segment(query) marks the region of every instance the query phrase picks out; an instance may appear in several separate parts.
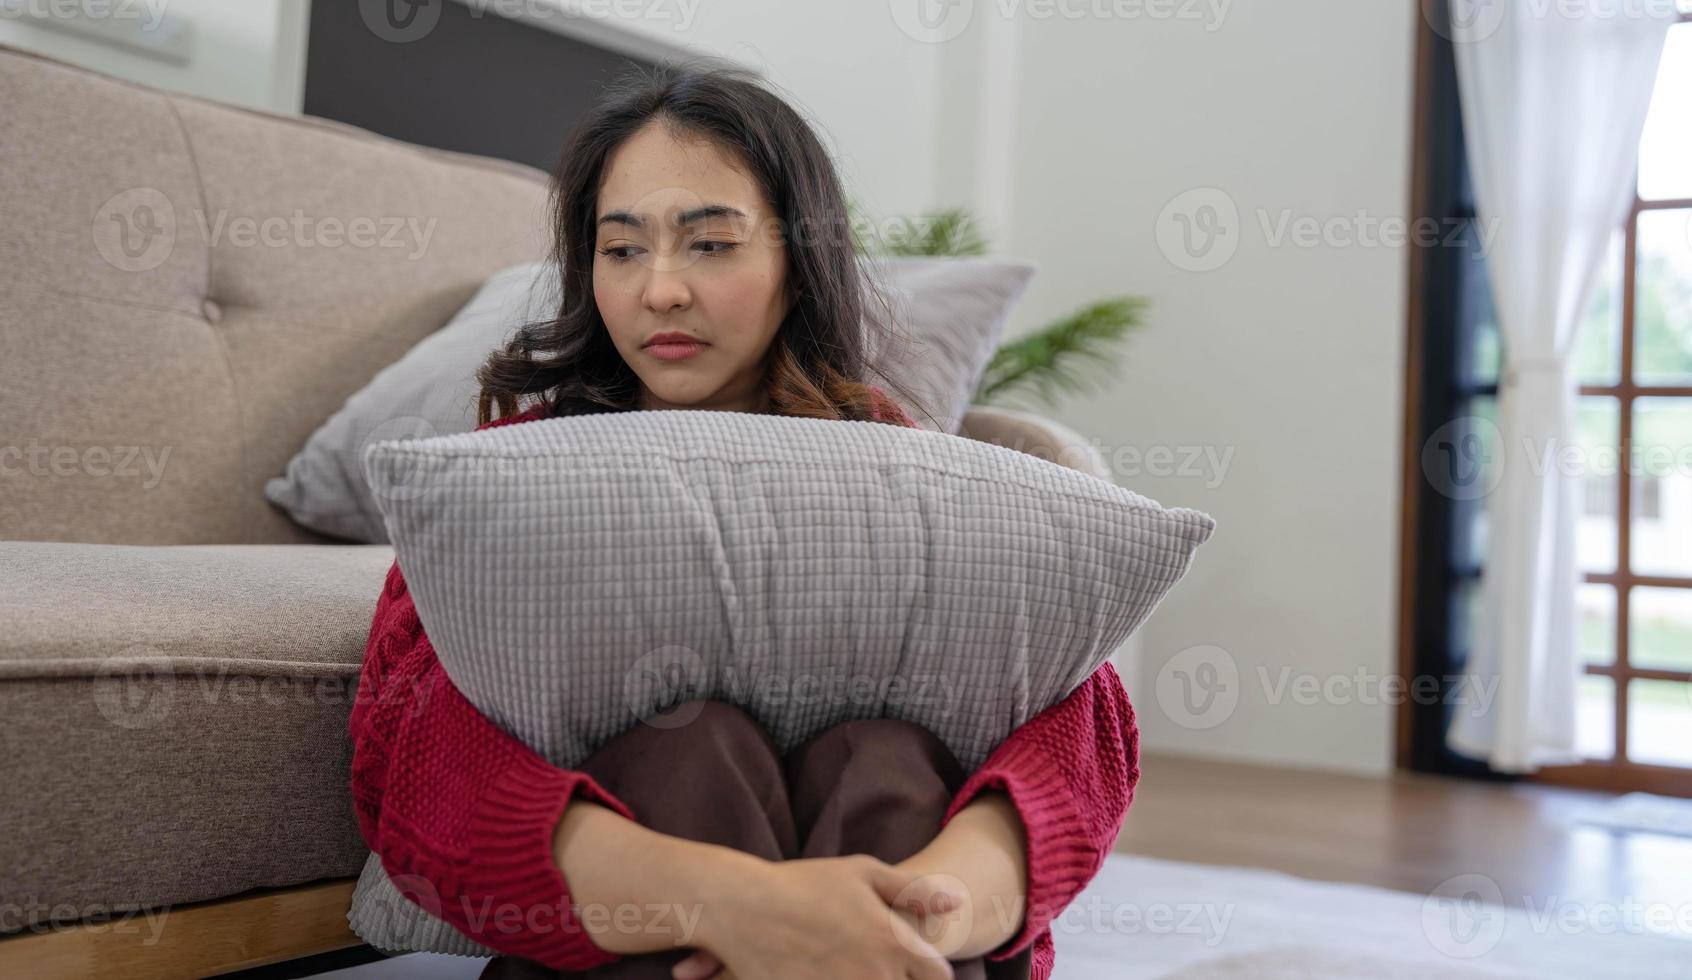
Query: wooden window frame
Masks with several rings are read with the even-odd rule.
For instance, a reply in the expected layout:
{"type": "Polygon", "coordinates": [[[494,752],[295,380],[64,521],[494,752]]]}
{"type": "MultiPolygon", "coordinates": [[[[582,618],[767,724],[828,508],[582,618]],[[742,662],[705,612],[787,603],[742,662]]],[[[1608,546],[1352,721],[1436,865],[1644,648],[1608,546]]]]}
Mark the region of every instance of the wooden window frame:
{"type": "MultiPolygon", "coordinates": [[[[1461,377],[1468,352],[1459,350],[1469,326],[1457,322],[1460,281],[1455,258],[1437,247],[1411,248],[1402,492],[1399,665],[1404,678],[1433,675],[1449,688],[1455,653],[1453,595],[1461,581],[1478,579],[1482,569],[1455,560],[1459,506],[1440,497],[1423,477],[1422,448],[1432,432],[1468,399],[1498,395],[1496,383],[1474,384],[1461,377]]],[[[1692,672],[1636,666],[1630,655],[1630,599],[1633,588],[1692,589],[1692,577],[1635,574],[1632,569],[1634,482],[1631,465],[1620,465],[1616,477],[1617,562],[1613,572],[1583,574],[1584,582],[1609,586],[1615,594],[1615,656],[1611,664],[1584,664],[1585,674],[1611,677],[1614,700],[1614,750],[1612,758],[1540,769],[1533,781],[1616,791],[1639,790],[1692,798],[1692,768],[1639,763],[1628,756],[1628,693],[1632,680],[1661,680],[1692,684],[1692,672]]],[[[1419,18],[1412,209],[1417,218],[1473,220],[1474,212],[1462,199],[1466,173],[1460,124],[1454,124],[1456,97],[1451,44],[1434,30],[1430,18],[1443,15],[1443,4],[1428,4],[1429,16],[1419,18]]],[[[1615,385],[1581,385],[1580,396],[1605,398],[1618,409],[1620,460],[1631,459],[1634,407],[1639,398],[1692,398],[1692,385],[1639,385],[1634,378],[1639,218],[1650,211],[1692,209],[1692,199],[1648,200],[1639,197],[1635,179],[1634,201],[1623,230],[1619,364],[1615,385]]],[[[1397,763],[1402,768],[1488,778],[1508,778],[1450,752],[1443,744],[1449,719],[1437,707],[1406,702],[1398,708],[1397,763]]],[[[1692,13],[1683,13],[1680,21],[1692,24],[1692,13]]]]}

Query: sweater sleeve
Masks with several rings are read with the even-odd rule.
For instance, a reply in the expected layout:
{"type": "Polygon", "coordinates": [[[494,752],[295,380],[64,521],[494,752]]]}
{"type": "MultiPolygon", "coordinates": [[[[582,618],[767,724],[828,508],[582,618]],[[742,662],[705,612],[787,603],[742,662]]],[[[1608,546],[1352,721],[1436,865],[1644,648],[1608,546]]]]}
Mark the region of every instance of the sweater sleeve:
{"type": "MultiPolygon", "coordinates": [[[[487,720],[451,682],[435,655],[396,561],[390,570],[376,608],[349,725],[353,749],[351,790],[360,833],[405,894],[470,938],[500,952],[525,957],[562,970],[583,970],[622,959],[598,947],[580,924],[552,848],[553,833],[568,802],[575,797],[596,801],[633,820],[632,811],[585,773],[553,767],[525,745],[487,720]]],[[[542,417],[538,408],[482,427],[542,417]]]]}
{"type": "Polygon", "coordinates": [[[1033,943],[1037,960],[1052,957],[1049,924],[1093,878],[1112,848],[1134,794],[1139,775],[1138,733],[1133,710],[1115,667],[1107,662],[1064,700],[1035,716],[1012,733],[967,780],[953,799],[943,820],[947,822],[983,790],[998,789],[1008,793],[1023,823],[1027,839],[1028,892],[1023,929],[1012,939],[986,957],[994,962],[1011,958],[1033,943]]]}
{"type": "Polygon", "coordinates": [[[396,560],[379,599],[349,726],[353,745],[352,796],[362,836],[409,898],[474,940],[503,953],[525,957],[562,970],[584,970],[622,958],[599,948],[580,924],[552,848],[553,833],[567,803],[576,796],[600,803],[633,820],[632,811],[585,773],[554,768],[521,742],[490,723],[451,683],[424,634],[396,560]]]}

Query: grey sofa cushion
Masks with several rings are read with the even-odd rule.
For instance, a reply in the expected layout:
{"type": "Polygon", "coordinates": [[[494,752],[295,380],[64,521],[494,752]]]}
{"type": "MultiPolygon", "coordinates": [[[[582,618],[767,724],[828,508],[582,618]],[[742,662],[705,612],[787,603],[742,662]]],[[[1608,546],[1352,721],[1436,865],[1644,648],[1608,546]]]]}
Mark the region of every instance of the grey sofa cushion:
{"type": "MultiPolygon", "coordinates": [[[[365,460],[420,617],[448,675],[480,712],[560,767],[575,767],[609,738],[686,700],[706,697],[738,703],[762,723],[781,752],[843,720],[870,717],[907,718],[936,733],[971,770],[1018,726],[1071,692],[1137,628],[1185,571],[1214,523],[1196,510],[1170,509],[1108,482],[1020,452],[944,433],[880,424],[674,409],[547,419],[448,437],[373,444],[365,460]]],[[[419,948],[481,956],[488,952],[399,897],[373,854],[355,892],[350,922],[366,940],[383,949],[419,948]]]]}
{"type": "Polygon", "coordinates": [[[262,113],[151,89],[0,45],[0,414],[5,446],[25,449],[17,462],[0,454],[0,539],[148,544],[324,543],[263,497],[263,490],[319,425],[379,370],[446,323],[493,271],[546,255],[546,173],[519,164],[420,147],[326,120],[262,113]]]}
{"type": "Polygon", "coordinates": [[[0,933],[64,923],[64,910],[171,908],[246,891],[357,874],[369,854],[348,801],[351,754],[346,728],[375,606],[395,554],[386,545],[264,545],[142,546],[0,541],[0,756],[6,760],[0,810],[0,906],[17,914],[0,918],[0,933]]]}
{"type": "Polygon", "coordinates": [[[402,357],[382,369],[311,435],[303,448],[288,462],[285,472],[265,484],[265,497],[306,527],[353,541],[387,543],[388,537],[360,466],[363,448],[383,439],[421,438],[472,431],[476,426],[477,385],[473,376],[484,360],[525,322],[555,315],[559,304],[558,276],[550,262],[533,262],[510,267],[493,274],[445,326],[418,343],[402,357]]]}
{"type": "Polygon", "coordinates": [[[897,390],[889,391],[920,427],[958,434],[976,388],[1003,335],[1011,313],[1037,270],[1029,263],[992,257],[863,259],[866,276],[890,305],[895,332],[886,349],[871,349],[872,376],[889,378],[912,392],[921,406],[905,400],[897,390]]]}
{"type": "MultiPolygon", "coordinates": [[[[555,315],[561,291],[555,266],[536,261],[495,273],[449,323],[378,373],[317,430],[279,476],[266,482],[265,496],[303,526],[352,541],[387,542],[387,535],[359,464],[363,448],[383,439],[419,438],[473,431],[478,390],[473,375],[483,361],[525,322],[555,315]]],[[[1030,264],[993,259],[898,259],[865,263],[866,281],[876,286],[899,327],[886,348],[870,352],[886,369],[872,372],[872,381],[887,377],[916,394],[925,410],[889,391],[917,424],[957,433],[975,387],[1005,327],[1011,309],[1034,273],[1030,264]]]]}

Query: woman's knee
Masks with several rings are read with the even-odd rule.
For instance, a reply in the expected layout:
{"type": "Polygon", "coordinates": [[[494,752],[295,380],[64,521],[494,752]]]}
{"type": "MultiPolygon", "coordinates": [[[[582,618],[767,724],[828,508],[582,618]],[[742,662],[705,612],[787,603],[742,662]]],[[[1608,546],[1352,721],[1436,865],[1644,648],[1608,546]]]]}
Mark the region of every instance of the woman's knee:
{"type": "Polygon", "coordinates": [[[665,728],[678,733],[680,739],[696,738],[707,731],[718,737],[739,740],[768,741],[770,737],[766,729],[744,708],[721,700],[696,699],[680,703],[666,713],[665,728]]]}
{"type": "Polygon", "coordinates": [[[864,718],[840,722],[817,734],[815,740],[822,743],[839,742],[854,746],[883,747],[897,747],[920,746],[926,748],[937,748],[950,754],[944,743],[932,731],[914,721],[892,718],[864,718]]]}
{"type": "Polygon", "coordinates": [[[782,765],[768,732],[743,709],[718,701],[699,700],[681,703],[658,718],[638,723],[600,748],[581,767],[630,808],[641,825],[672,835],[726,845],[774,859],[797,850],[782,765]]]}
{"type": "Polygon", "coordinates": [[[935,733],[914,721],[890,718],[869,718],[841,722],[815,735],[799,752],[804,755],[834,760],[836,765],[876,766],[895,766],[916,761],[935,770],[950,781],[961,778],[962,767],[952,752],[935,733]]]}
{"type": "Polygon", "coordinates": [[[776,758],[775,747],[770,735],[758,721],[740,707],[718,700],[697,699],[683,702],[662,712],[646,716],[607,744],[606,749],[619,756],[635,753],[645,758],[677,763],[728,756],[750,764],[763,757],[776,758]]]}

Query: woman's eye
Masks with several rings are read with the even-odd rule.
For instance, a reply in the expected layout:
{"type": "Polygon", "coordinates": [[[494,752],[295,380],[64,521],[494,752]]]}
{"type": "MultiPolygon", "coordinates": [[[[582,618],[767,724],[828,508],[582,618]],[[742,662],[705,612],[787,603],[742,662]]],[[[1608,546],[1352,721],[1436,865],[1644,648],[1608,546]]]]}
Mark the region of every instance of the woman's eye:
{"type": "Polygon", "coordinates": [[[695,242],[694,247],[708,255],[718,255],[727,253],[737,247],[738,243],[733,242],[706,240],[695,242]]]}
{"type": "Polygon", "coordinates": [[[633,246],[613,246],[598,250],[600,254],[619,260],[625,260],[632,257],[633,252],[638,250],[633,246]]]}

